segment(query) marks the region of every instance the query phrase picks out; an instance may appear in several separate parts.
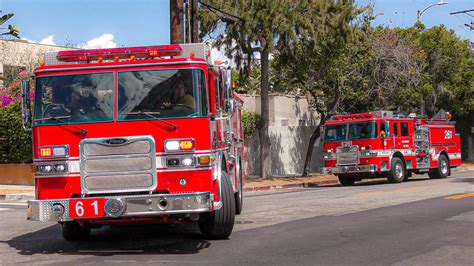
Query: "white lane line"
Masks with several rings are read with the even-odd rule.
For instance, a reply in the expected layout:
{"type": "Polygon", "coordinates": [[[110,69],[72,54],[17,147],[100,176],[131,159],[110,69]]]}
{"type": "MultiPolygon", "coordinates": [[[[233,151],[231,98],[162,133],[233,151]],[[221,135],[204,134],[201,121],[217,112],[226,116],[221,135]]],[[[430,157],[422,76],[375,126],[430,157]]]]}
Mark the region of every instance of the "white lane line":
{"type": "Polygon", "coordinates": [[[0,208],[0,211],[10,210],[12,209],[6,208],[0,208]]]}
{"type": "Polygon", "coordinates": [[[27,206],[27,204],[25,203],[19,203],[11,202],[13,203],[4,202],[0,202],[0,206],[27,206]]]}

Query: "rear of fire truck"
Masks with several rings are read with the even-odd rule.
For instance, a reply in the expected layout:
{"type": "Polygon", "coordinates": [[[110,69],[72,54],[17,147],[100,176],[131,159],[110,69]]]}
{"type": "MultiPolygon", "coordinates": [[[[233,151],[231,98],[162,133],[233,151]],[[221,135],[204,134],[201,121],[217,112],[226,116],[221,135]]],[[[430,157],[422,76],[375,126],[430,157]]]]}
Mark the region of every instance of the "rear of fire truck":
{"type": "MultiPolygon", "coordinates": [[[[45,55],[45,60],[35,71],[35,95],[32,127],[34,150],[36,200],[28,201],[28,219],[36,221],[56,221],[61,224],[62,234],[67,241],[88,238],[92,228],[117,224],[173,223],[197,222],[205,238],[227,238],[232,232],[235,215],[242,210],[242,173],[241,169],[242,135],[239,105],[231,91],[229,70],[214,66],[209,61],[209,47],[203,44],[157,46],[67,51],[45,55]]],[[[24,123],[29,124],[28,85],[23,82],[24,123]]]]}
{"type": "Polygon", "coordinates": [[[352,185],[357,181],[368,178],[386,177],[390,183],[399,183],[405,181],[414,173],[419,174],[428,173],[431,178],[444,178],[450,175],[450,168],[461,165],[460,142],[460,135],[455,133],[454,123],[449,121],[449,118],[431,119],[419,119],[414,115],[407,117],[396,115],[389,111],[363,113],[333,116],[325,125],[324,136],[324,173],[337,175],[342,185],[352,185]]]}

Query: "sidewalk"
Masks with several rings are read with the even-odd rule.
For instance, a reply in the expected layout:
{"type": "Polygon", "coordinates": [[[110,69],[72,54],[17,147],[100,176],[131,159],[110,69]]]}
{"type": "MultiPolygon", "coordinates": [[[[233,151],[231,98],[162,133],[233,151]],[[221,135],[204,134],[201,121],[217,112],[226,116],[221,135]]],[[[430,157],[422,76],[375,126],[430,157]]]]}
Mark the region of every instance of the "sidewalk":
{"type": "MultiPolygon", "coordinates": [[[[265,180],[248,178],[244,186],[244,192],[259,191],[278,189],[283,189],[303,187],[308,187],[326,185],[334,185],[339,183],[335,176],[311,176],[306,178],[298,177],[277,177],[265,180]]],[[[35,195],[34,186],[14,185],[0,185],[0,200],[7,200],[24,201],[34,199],[35,195]]]]}
{"type": "Polygon", "coordinates": [[[16,185],[0,185],[0,200],[5,200],[24,201],[36,198],[35,197],[35,195],[34,186],[16,185]]]}
{"type": "Polygon", "coordinates": [[[295,176],[289,177],[276,177],[269,179],[264,180],[255,178],[248,178],[244,186],[244,192],[259,191],[278,189],[300,188],[307,187],[311,187],[333,185],[339,185],[338,177],[331,175],[313,175],[306,177],[295,176]]]}
{"type": "MultiPolygon", "coordinates": [[[[307,177],[301,177],[297,176],[289,177],[276,177],[269,179],[262,180],[257,178],[248,178],[244,186],[244,192],[250,192],[285,189],[322,186],[337,185],[339,184],[337,177],[332,175],[314,175],[307,177]]],[[[15,200],[24,201],[34,199],[35,195],[34,186],[14,185],[0,185],[0,200],[15,200]]],[[[456,169],[463,171],[474,170],[474,163],[465,163],[456,169]]]]}

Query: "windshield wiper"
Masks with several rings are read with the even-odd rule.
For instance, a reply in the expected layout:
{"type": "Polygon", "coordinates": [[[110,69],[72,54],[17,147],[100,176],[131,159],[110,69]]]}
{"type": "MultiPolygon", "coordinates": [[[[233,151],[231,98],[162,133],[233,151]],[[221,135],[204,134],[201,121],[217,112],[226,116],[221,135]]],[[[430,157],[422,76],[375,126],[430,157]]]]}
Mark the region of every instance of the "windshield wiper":
{"type": "Polygon", "coordinates": [[[154,115],[158,115],[161,113],[159,112],[149,112],[139,111],[135,111],[133,112],[125,112],[121,114],[124,115],[145,115],[152,118],[164,123],[174,128],[175,131],[178,127],[178,126],[174,124],[164,120],[154,115]]]}
{"type": "Polygon", "coordinates": [[[74,125],[68,123],[61,119],[70,118],[72,117],[70,116],[56,116],[58,117],[50,116],[52,117],[48,117],[39,119],[35,119],[35,121],[47,121],[52,120],[57,121],[64,125],[68,125],[73,127],[79,130],[80,130],[82,135],[86,135],[88,132],[88,131],[84,129],[74,125]]]}

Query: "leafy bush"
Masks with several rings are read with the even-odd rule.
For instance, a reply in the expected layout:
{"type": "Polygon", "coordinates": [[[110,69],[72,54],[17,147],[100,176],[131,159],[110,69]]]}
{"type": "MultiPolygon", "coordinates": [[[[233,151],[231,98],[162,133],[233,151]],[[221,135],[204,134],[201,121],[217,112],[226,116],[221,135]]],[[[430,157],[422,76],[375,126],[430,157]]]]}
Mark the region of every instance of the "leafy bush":
{"type": "Polygon", "coordinates": [[[244,135],[247,139],[249,137],[258,129],[260,121],[260,114],[256,112],[244,110],[242,112],[242,122],[244,130],[244,135]]]}
{"type": "Polygon", "coordinates": [[[21,109],[21,103],[17,101],[18,102],[13,102],[7,106],[0,108],[0,163],[17,163],[32,162],[32,144],[31,131],[25,131],[22,126],[21,109]]]}

